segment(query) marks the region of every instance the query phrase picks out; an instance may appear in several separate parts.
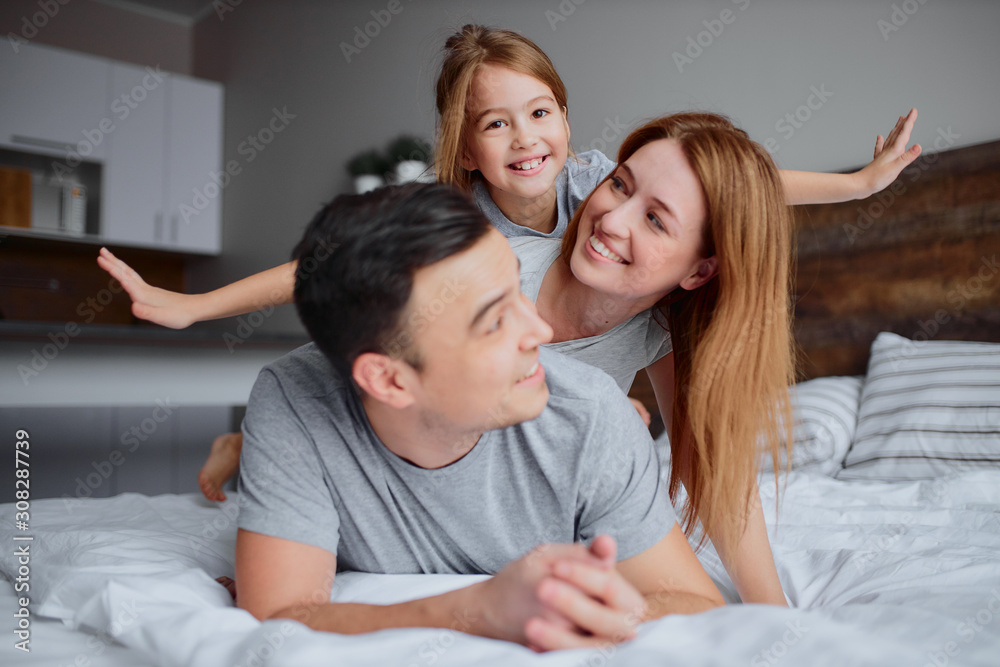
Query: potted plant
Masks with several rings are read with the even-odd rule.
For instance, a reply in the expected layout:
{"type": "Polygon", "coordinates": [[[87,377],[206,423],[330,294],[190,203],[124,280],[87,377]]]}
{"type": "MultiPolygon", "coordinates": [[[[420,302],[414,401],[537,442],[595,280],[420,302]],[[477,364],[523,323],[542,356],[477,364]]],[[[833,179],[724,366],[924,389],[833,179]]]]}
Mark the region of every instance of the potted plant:
{"type": "Polygon", "coordinates": [[[412,136],[402,135],[390,143],[387,152],[393,171],[393,182],[399,184],[413,181],[428,182],[434,182],[434,175],[429,166],[431,162],[432,150],[430,144],[422,139],[412,136]]]}
{"type": "Polygon", "coordinates": [[[390,162],[375,150],[373,149],[358,154],[349,160],[347,164],[347,170],[353,178],[356,193],[360,194],[379,187],[385,184],[384,175],[390,168],[390,162]]]}

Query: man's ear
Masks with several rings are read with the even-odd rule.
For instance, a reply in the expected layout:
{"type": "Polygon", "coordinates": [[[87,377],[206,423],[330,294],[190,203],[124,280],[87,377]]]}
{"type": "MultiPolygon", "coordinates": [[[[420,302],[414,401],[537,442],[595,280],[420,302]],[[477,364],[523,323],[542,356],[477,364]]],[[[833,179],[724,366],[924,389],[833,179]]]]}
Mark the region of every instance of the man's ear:
{"type": "Polygon", "coordinates": [[[357,357],[352,365],[352,377],[361,389],[373,398],[394,408],[403,409],[413,404],[414,396],[410,390],[409,375],[408,371],[412,371],[411,367],[401,360],[394,359],[387,355],[375,353],[363,353],[357,357]]]}
{"type": "Polygon", "coordinates": [[[714,255],[710,257],[699,261],[692,273],[681,281],[679,286],[686,290],[693,290],[701,287],[717,275],[718,271],[718,263],[717,256],[714,255]]]}

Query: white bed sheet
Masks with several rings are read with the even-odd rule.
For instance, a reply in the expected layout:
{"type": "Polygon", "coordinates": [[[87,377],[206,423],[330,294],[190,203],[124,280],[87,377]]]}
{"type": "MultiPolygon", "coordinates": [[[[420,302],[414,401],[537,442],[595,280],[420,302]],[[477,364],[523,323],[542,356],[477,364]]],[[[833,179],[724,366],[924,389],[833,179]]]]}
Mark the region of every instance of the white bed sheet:
{"type": "MultiPolygon", "coordinates": [[[[231,505],[214,508],[195,496],[146,497],[129,494],[106,500],[81,501],[69,511],[56,500],[32,504],[32,525],[48,531],[37,540],[32,572],[39,572],[36,611],[65,615],[74,627],[106,630],[123,644],[155,664],[183,666],[335,665],[600,665],[604,664],[767,665],[1000,665],[1000,471],[981,471],[933,481],[896,484],[849,482],[798,472],[789,475],[776,525],[773,485],[761,485],[779,575],[796,610],[739,604],[692,617],[669,617],[643,625],[636,641],[601,652],[572,651],[538,655],[515,645],[438,629],[393,630],[353,637],[314,632],[290,620],[261,623],[227,603],[227,595],[212,579],[231,571],[235,528],[231,505]],[[106,544],[94,549],[99,535],[111,535],[106,544]]],[[[344,573],[335,581],[334,600],[388,602],[427,595],[470,583],[477,578],[458,576],[385,576],[344,573]]],[[[712,549],[699,555],[726,595],[733,596],[732,587],[712,549]]],[[[59,664],[70,664],[75,650],[69,649],[59,664]]],[[[0,539],[9,544],[9,530],[0,529],[0,539]]]]}
{"type": "MultiPolygon", "coordinates": [[[[6,667],[110,667],[153,667],[156,663],[147,658],[137,649],[124,647],[107,634],[87,632],[75,629],[59,620],[33,617],[31,627],[30,654],[14,648],[13,635],[5,632],[5,640],[0,648],[0,663],[6,667]]],[[[0,618],[11,619],[18,607],[13,586],[0,576],[0,618]]]]}

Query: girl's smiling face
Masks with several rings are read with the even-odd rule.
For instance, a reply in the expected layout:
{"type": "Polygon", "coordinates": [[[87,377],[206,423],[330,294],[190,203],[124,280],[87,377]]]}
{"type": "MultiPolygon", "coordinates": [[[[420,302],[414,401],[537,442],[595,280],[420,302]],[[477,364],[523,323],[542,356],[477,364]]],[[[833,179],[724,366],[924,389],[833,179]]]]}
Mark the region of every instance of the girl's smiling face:
{"type": "Polygon", "coordinates": [[[488,189],[494,200],[509,198],[527,200],[539,198],[554,190],[556,180],[567,159],[569,143],[569,129],[564,109],[559,108],[553,93],[548,86],[534,77],[501,66],[485,65],[475,75],[467,116],[465,147],[461,160],[462,166],[470,171],[478,170],[486,180],[488,189]]]}
{"type": "Polygon", "coordinates": [[[582,283],[598,291],[639,302],[649,308],[674,288],[696,289],[716,274],[716,257],[704,257],[704,228],[707,212],[702,186],[678,143],[670,138],[647,143],[620,165],[591,195],[581,215],[578,234],[570,262],[573,273],[582,283]]]}

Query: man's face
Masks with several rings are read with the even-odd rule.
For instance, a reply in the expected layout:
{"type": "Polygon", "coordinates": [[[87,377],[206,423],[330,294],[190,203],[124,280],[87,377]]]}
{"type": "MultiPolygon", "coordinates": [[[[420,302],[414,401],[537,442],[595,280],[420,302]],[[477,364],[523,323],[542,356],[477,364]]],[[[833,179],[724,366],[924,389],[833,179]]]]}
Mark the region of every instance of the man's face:
{"type": "Polygon", "coordinates": [[[552,330],[538,315],[533,303],[520,292],[519,262],[502,235],[493,229],[468,249],[416,272],[412,292],[402,318],[404,330],[412,336],[411,356],[414,352],[421,364],[411,385],[415,404],[430,424],[446,424],[451,428],[480,432],[535,419],[545,407],[549,396],[544,371],[538,362],[539,346],[551,340],[552,330]]]}

